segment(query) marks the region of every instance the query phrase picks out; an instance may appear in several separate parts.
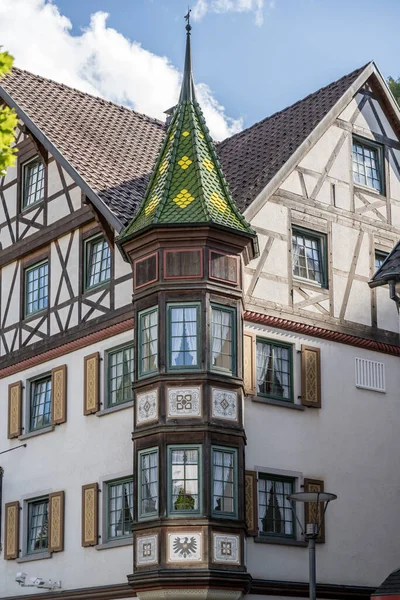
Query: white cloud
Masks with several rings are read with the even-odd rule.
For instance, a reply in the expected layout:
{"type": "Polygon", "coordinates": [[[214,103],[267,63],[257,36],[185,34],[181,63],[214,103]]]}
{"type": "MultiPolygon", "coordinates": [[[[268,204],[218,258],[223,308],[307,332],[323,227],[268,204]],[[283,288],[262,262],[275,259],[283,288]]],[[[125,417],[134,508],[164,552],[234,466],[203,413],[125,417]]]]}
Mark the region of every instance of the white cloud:
{"type": "MultiPolygon", "coordinates": [[[[195,20],[200,20],[205,16],[207,12],[222,13],[230,12],[245,13],[254,13],[255,19],[255,23],[259,26],[263,25],[264,17],[265,0],[197,0],[196,4],[194,5],[192,13],[195,20]]],[[[274,8],[274,0],[270,0],[268,6],[270,9],[274,8]]]]}
{"type": "MultiPolygon", "coordinates": [[[[55,3],[44,0],[0,0],[0,42],[15,58],[15,65],[37,74],[130,107],[138,111],[160,119],[164,119],[163,111],[174,105],[177,101],[179,94],[181,75],[165,56],[158,56],[143,48],[139,42],[131,41],[113,28],[107,26],[107,13],[97,12],[91,16],[90,24],[78,35],[71,35],[71,21],[61,14],[55,3]]],[[[206,84],[199,84],[197,88],[199,101],[213,137],[219,141],[242,129],[242,120],[230,118],[206,84]]]]}

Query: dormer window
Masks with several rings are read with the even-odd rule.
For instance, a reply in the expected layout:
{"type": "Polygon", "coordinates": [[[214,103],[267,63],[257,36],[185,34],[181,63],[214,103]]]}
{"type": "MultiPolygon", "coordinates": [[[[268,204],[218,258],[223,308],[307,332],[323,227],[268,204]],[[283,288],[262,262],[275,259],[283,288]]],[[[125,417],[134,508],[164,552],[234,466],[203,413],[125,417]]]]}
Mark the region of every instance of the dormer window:
{"type": "Polygon", "coordinates": [[[353,178],[355,183],[371,188],[383,194],[383,173],[382,168],[383,164],[382,155],[382,148],[377,144],[366,142],[357,138],[353,138],[353,178]]]}
{"type": "Polygon", "coordinates": [[[44,199],[44,188],[45,176],[44,165],[39,157],[35,157],[22,165],[23,180],[22,201],[22,208],[24,209],[36,204],[44,199]]]}

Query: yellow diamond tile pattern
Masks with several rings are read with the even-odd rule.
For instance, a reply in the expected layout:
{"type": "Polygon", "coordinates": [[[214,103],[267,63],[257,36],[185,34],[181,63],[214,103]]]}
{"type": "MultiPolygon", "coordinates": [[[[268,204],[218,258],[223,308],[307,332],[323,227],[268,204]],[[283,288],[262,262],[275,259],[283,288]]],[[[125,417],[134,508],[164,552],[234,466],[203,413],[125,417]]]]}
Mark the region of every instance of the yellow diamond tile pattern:
{"type": "Polygon", "coordinates": [[[182,189],[181,192],[172,200],[182,209],[184,209],[194,201],[194,197],[192,197],[190,193],[186,189],[182,189]]]}
{"type": "Polygon", "coordinates": [[[186,137],[190,135],[190,132],[186,130],[185,131],[184,130],[182,134],[185,138],[186,137]]]}
{"type": "Polygon", "coordinates": [[[214,169],[214,164],[207,158],[206,158],[203,160],[203,164],[206,169],[210,172],[214,169]]]}
{"type": "Polygon", "coordinates": [[[157,195],[154,195],[149,202],[145,207],[145,212],[146,216],[147,216],[153,212],[155,210],[159,203],[159,199],[157,195]]]}
{"type": "Polygon", "coordinates": [[[178,162],[182,169],[186,170],[192,163],[192,160],[187,156],[182,156],[182,157],[178,162]]]}
{"type": "Polygon", "coordinates": [[[222,198],[215,192],[213,192],[210,198],[210,200],[217,210],[221,212],[225,212],[227,208],[227,202],[222,198]]]}
{"type": "Polygon", "coordinates": [[[166,160],[164,160],[161,164],[159,168],[159,171],[162,175],[165,172],[168,166],[168,161],[166,160]]]}

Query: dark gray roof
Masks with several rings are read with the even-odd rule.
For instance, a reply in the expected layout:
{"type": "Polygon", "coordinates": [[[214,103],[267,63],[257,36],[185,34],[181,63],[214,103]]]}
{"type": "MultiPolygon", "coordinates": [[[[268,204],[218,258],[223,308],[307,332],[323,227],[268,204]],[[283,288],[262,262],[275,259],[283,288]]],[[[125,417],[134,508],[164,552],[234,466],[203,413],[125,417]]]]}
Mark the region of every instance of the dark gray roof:
{"type": "Polygon", "coordinates": [[[381,266],[378,270],[374,275],[370,283],[369,282],[370,287],[375,287],[386,284],[389,280],[395,280],[400,281],[400,241],[399,241],[385,260],[381,266]]]}
{"type": "Polygon", "coordinates": [[[373,596],[400,595],[400,568],[391,573],[381,585],[372,595],[373,596]]]}

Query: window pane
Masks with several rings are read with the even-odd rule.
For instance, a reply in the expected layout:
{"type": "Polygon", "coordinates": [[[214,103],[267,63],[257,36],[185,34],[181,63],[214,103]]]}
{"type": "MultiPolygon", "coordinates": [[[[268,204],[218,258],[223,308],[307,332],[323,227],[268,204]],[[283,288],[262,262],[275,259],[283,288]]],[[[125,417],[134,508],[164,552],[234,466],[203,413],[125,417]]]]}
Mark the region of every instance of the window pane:
{"type": "Polygon", "coordinates": [[[158,512],[158,454],[156,450],[153,451],[140,456],[140,491],[140,515],[144,516],[158,512]]]}
{"type": "Polygon", "coordinates": [[[50,425],[51,421],[51,376],[49,376],[40,380],[37,380],[31,383],[31,395],[30,418],[30,431],[32,431],[50,425]]]}
{"type": "Polygon", "coordinates": [[[293,231],[292,241],[293,263],[293,274],[296,276],[311,280],[321,284],[322,282],[322,268],[321,245],[320,238],[311,236],[298,232],[293,231]]]}
{"type": "Polygon", "coordinates": [[[108,539],[113,539],[132,535],[133,517],[133,481],[129,480],[108,484],[108,539]]]}
{"type": "Polygon", "coordinates": [[[211,316],[211,331],[212,335],[211,362],[212,367],[224,369],[233,372],[233,312],[220,309],[213,306],[211,316]]]}
{"type": "Polygon", "coordinates": [[[24,176],[23,208],[27,207],[40,201],[44,198],[44,164],[38,159],[23,166],[24,176]]]}
{"type": "Polygon", "coordinates": [[[377,148],[363,144],[357,140],[353,140],[353,166],[354,182],[371,187],[379,191],[383,190],[382,189],[381,174],[379,160],[379,152],[377,148]]]}
{"type": "Polygon", "coordinates": [[[48,499],[44,499],[42,500],[28,503],[28,529],[27,552],[30,553],[45,551],[48,547],[48,499]]]}
{"type": "Polygon", "coordinates": [[[294,536],[294,530],[293,515],[290,503],[285,497],[293,492],[293,480],[282,480],[271,478],[267,475],[259,474],[259,528],[262,533],[283,535],[290,536],[294,536]]]}
{"type": "Polygon", "coordinates": [[[140,315],[140,375],[156,371],[158,367],[158,311],[156,307],[153,311],[140,315]]]}
{"type": "Polygon", "coordinates": [[[109,280],[110,278],[111,262],[110,249],[108,244],[103,238],[87,241],[86,254],[86,262],[87,260],[86,269],[87,269],[86,284],[87,288],[100,284],[109,280]]]}
{"type": "Polygon", "coordinates": [[[236,510],[235,503],[235,490],[236,486],[235,477],[235,453],[232,451],[217,450],[213,448],[213,491],[212,506],[214,511],[231,514],[234,514],[236,510]]]}
{"type": "Polygon", "coordinates": [[[171,344],[170,357],[170,365],[173,367],[198,367],[198,312],[197,307],[174,306],[174,307],[169,306],[169,311],[171,344]]]}
{"type": "Polygon", "coordinates": [[[132,388],[133,378],[133,347],[131,346],[109,354],[109,390],[108,405],[111,406],[132,400],[133,396],[132,388]]]}
{"type": "Polygon", "coordinates": [[[266,341],[257,340],[257,388],[259,394],[274,397],[280,399],[292,401],[291,376],[291,348],[285,346],[281,346],[269,343],[266,341]]]}
{"type": "Polygon", "coordinates": [[[170,455],[171,465],[171,481],[172,501],[171,503],[172,511],[197,511],[199,508],[199,449],[173,449],[170,455]]]}
{"type": "Polygon", "coordinates": [[[375,270],[377,270],[381,267],[383,263],[386,259],[388,255],[387,253],[381,252],[376,252],[375,255],[375,270]]]}
{"type": "Polygon", "coordinates": [[[48,307],[48,262],[45,262],[26,270],[25,275],[25,287],[26,301],[25,305],[26,307],[25,312],[26,316],[45,309],[48,307]]]}

